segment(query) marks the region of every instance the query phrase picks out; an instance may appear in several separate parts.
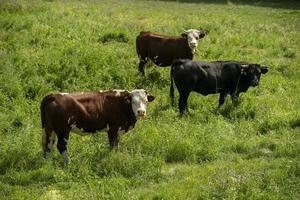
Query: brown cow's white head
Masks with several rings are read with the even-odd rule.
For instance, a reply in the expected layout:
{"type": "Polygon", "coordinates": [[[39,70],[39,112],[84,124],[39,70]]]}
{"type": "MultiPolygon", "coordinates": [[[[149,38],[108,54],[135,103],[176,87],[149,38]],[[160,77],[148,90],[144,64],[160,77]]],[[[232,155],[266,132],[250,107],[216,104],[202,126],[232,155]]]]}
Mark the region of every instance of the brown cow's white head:
{"type": "Polygon", "coordinates": [[[155,98],[154,96],[150,95],[148,95],[146,91],[143,89],[135,89],[131,91],[130,94],[132,98],[132,109],[136,117],[142,117],[146,116],[146,112],[147,104],[148,102],[152,102],[155,98]]]}
{"type": "Polygon", "coordinates": [[[205,31],[193,29],[188,29],[190,30],[184,30],[184,31],[181,35],[183,36],[181,37],[187,38],[188,42],[188,44],[190,48],[191,49],[193,54],[194,54],[196,49],[198,45],[198,41],[199,39],[204,37],[205,35],[205,31]]]}

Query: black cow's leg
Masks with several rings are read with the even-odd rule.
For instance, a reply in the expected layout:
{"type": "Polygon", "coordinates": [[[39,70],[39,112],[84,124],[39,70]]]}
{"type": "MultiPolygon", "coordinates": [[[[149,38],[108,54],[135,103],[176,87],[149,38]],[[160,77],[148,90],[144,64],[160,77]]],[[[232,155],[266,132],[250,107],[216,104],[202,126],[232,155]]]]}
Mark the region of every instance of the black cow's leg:
{"type": "Polygon", "coordinates": [[[223,105],[225,101],[225,99],[227,95],[227,93],[220,93],[219,101],[218,110],[221,106],[222,105],[223,105]]]}
{"type": "Polygon", "coordinates": [[[142,58],[144,59],[140,59],[139,67],[139,71],[143,76],[145,74],[144,69],[144,67],[147,62],[147,58],[142,58]]]}
{"type": "Polygon", "coordinates": [[[236,106],[238,102],[239,93],[233,93],[235,94],[231,94],[231,99],[234,106],[236,106]]]}
{"type": "Polygon", "coordinates": [[[110,129],[108,132],[108,136],[109,140],[110,150],[114,149],[113,148],[118,146],[119,141],[120,137],[118,132],[117,129],[110,129]]]}
{"type": "Polygon", "coordinates": [[[181,116],[183,113],[184,115],[184,111],[188,111],[187,104],[187,100],[190,92],[182,92],[181,94],[180,92],[179,103],[179,108],[181,116]]]}
{"type": "Polygon", "coordinates": [[[69,158],[67,148],[67,144],[69,140],[69,131],[71,130],[67,130],[59,132],[59,134],[57,134],[58,139],[57,146],[58,149],[62,157],[64,163],[68,163],[70,161],[69,158]]]}

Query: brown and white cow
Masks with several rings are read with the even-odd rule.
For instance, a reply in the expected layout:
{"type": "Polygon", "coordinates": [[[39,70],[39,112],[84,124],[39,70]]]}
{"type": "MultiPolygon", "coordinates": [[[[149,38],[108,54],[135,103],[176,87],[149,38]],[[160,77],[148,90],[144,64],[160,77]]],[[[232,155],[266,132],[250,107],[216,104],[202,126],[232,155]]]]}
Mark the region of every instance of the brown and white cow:
{"type": "Polygon", "coordinates": [[[144,67],[146,63],[147,63],[149,59],[155,64],[159,66],[170,66],[174,60],[179,59],[192,59],[198,45],[198,40],[206,36],[206,31],[198,30],[194,29],[190,29],[183,32],[180,37],[168,36],[162,35],[158,33],[152,32],[142,32],[137,36],[136,41],[136,49],[140,60],[139,67],[139,72],[144,73],[144,67]]]}
{"type": "Polygon", "coordinates": [[[102,91],[85,93],[65,93],[51,94],[43,98],[41,105],[41,117],[43,132],[42,145],[45,158],[51,151],[57,137],[57,147],[62,156],[64,163],[69,161],[67,146],[70,131],[83,135],[102,130],[107,130],[109,142],[111,149],[118,144],[121,130],[126,132],[134,127],[138,117],[144,117],[146,114],[147,103],[154,100],[154,96],[150,95],[143,89],[136,89],[131,91],[121,90],[102,91]]]}

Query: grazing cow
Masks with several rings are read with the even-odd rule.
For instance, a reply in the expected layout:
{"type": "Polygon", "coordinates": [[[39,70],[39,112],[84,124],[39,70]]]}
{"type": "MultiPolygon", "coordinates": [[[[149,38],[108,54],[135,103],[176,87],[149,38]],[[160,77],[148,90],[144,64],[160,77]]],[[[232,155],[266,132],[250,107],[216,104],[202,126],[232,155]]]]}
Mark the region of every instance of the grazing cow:
{"type": "Polygon", "coordinates": [[[67,143],[69,139],[69,132],[72,131],[81,135],[85,135],[91,133],[102,130],[106,130],[108,134],[110,149],[118,145],[121,130],[126,132],[134,127],[138,117],[144,117],[146,114],[146,109],[147,103],[154,100],[154,96],[148,95],[146,91],[142,89],[135,89],[130,92],[125,90],[116,90],[85,93],[65,93],[51,94],[43,98],[41,105],[41,118],[43,131],[42,142],[44,156],[50,153],[57,136],[57,147],[62,156],[64,162],[68,162],[67,143]]]}
{"type": "Polygon", "coordinates": [[[174,60],[179,59],[193,59],[193,56],[198,45],[198,40],[204,37],[206,33],[205,31],[193,29],[188,30],[183,32],[180,37],[175,37],[165,36],[157,33],[151,32],[142,32],[137,36],[136,41],[136,48],[140,61],[139,66],[139,70],[144,76],[144,66],[150,58],[155,65],[161,66],[170,66],[174,60]]]}
{"type": "Polygon", "coordinates": [[[191,91],[194,91],[204,95],[220,93],[218,109],[224,102],[227,94],[231,94],[232,101],[235,105],[238,99],[239,93],[247,91],[250,86],[258,86],[261,74],[267,73],[268,69],[267,67],[256,64],[249,64],[244,62],[230,61],[201,62],[196,62],[189,60],[181,60],[183,59],[174,61],[171,68],[171,78],[170,95],[173,105],[174,101],[174,96],[173,79],[180,95],[179,100],[179,110],[182,115],[187,107],[187,100],[191,91]]]}

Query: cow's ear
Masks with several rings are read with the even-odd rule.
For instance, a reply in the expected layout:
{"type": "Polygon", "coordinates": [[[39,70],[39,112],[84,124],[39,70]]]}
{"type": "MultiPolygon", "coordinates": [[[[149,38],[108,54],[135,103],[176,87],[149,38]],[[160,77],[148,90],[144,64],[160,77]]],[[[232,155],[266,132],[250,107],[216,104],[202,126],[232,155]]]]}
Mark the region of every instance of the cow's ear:
{"type": "Polygon", "coordinates": [[[148,102],[152,102],[155,98],[155,97],[151,95],[147,95],[147,98],[148,102]]]}
{"type": "Polygon", "coordinates": [[[268,72],[268,67],[264,66],[259,67],[261,68],[261,73],[264,74],[268,72]]]}
{"type": "Polygon", "coordinates": [[[198,31],[199,38],[204,38],[207,33],[208,32],[204,31],[200,30],[201,31],[198,31]]]}
{"type": "Polygon", "coordinates": [[[204,33],[200,33],[199,36],[199,38],[204,38],[206,34],[204,33]]]}
{"type": "Polygon", "coordinates": [[[187,38],[187,33],[184,32],[180,35],[184,38],[187,38]]]}

